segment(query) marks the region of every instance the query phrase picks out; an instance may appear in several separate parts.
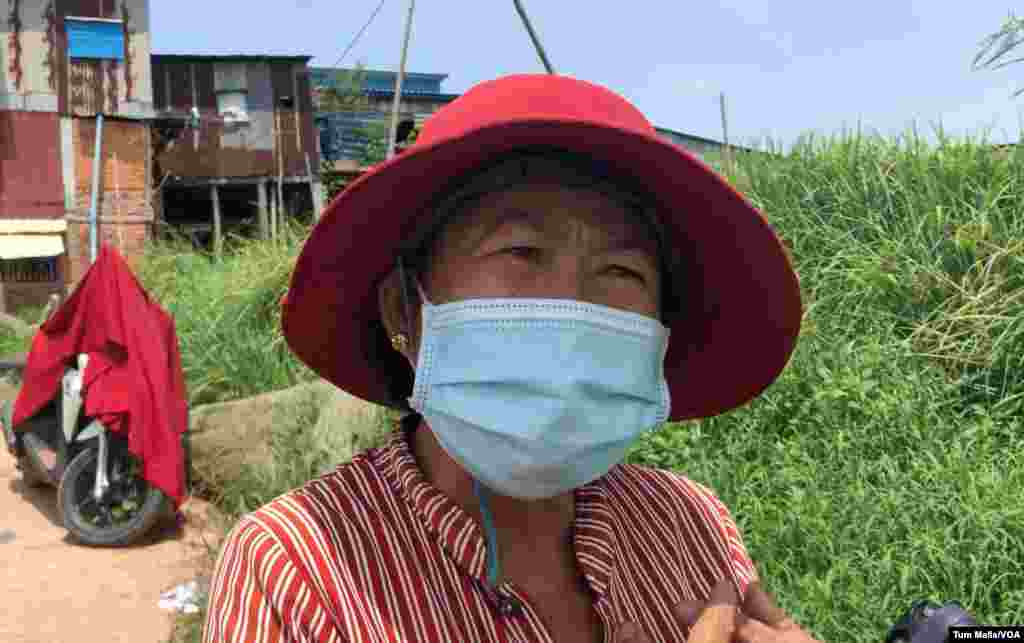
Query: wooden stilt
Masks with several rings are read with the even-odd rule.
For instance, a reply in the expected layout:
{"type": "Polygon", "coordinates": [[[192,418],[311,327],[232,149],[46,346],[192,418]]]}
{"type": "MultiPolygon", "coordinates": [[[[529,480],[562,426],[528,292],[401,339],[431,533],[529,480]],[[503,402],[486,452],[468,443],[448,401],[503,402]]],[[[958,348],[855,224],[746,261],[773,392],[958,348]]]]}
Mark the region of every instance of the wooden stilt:
{"type": "Polygon", "coordinates": [[[269,230],[267,194],[267,183],[265,180],[257,184],[258,198],[258,220],[260,239],[266,241],[269,237],[269,230]]]}
{"type": "Polygon", "coordinates": [[[277,239],[278,209],[278,201],[275,193],[272,193],[270,199],[270,239],[277,239]]]}
{"type": "Polygon", "coordinates": [[[210,186],[211,194],[213,217],[213,249],[215,257],[219,260],[221,257],[222,246],[221,215],[219,197],[219,187],[215,184],[210,186]]]}

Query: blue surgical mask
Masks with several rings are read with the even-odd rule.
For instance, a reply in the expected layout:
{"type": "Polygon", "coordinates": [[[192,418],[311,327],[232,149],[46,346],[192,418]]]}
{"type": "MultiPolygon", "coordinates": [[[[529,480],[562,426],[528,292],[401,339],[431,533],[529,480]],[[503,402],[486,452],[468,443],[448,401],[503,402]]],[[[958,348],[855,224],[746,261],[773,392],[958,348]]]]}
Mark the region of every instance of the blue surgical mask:
{"type": "Polygon", "coordinates": [[[502,495],[525,499],[551,498],[600,478],[623,459],[640,434],[666,421],[671,403],[663,367],[670,332],[656,319],[595,304],[563,299],[475,299],[434,306],[423,296],[422,329],[411,407],[422,415],[444,450],[486,488],[502,495]]]}

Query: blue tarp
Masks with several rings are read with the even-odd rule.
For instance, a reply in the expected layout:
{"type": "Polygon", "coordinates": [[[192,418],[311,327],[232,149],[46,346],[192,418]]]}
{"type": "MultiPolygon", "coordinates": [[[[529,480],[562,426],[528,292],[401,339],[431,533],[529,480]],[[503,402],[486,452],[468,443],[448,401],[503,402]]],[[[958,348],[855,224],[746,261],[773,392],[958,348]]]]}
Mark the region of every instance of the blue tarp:
{"type": "Polygon", "coordinates": [[[110,59],[123,60],[125,51],[124,32],[123,23],[119,22],[93,21],[76,19],[66,19],[65,23],[70,57],[75,58],[110,59]]]}

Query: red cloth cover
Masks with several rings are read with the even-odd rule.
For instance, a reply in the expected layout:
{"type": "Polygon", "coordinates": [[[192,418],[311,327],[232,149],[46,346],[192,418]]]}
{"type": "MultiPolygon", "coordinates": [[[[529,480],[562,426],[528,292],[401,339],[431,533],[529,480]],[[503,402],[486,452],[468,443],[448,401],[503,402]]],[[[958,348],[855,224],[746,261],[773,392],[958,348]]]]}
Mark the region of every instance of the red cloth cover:
{"type": "Polygon", "coordinates": [[[188,414],[183,373],[173,318],[148,296],[122,256],[113,248],[103,244],[98,257],[69,299],[44,323],[33,339],[20,391],[15,403],[12,423],[15,428],[40,410],[59,393],[65,367],[75,364],[78,353],[90,355],[83,380],[84,413],[100,421],[113,432],[127,437],[130,452],[142,460],[144,479],[161,490],[179,506],[184,498],[184,455],[181,437],[187,428],[188,414]]]}

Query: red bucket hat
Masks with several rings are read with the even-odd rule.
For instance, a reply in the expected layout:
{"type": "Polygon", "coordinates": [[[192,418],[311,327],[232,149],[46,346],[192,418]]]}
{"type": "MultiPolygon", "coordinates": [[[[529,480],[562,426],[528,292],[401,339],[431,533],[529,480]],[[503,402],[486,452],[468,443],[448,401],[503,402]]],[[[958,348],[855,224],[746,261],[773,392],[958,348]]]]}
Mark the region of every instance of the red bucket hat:
{"type": "Polygon", "coordinates": [[[735,190],[697,158],[661,138],[641,112],[623,98],[600,86],[563,76],[538,74],[509,76],[479,84],[428,118],[415,144],[354,180],[324,211],[299,255],[283,305],[282,322],[285,339],[297,357],[328,381],[366,401],[394,406],[411,393],[412,368],[392,347],[380,319],[377,286],[395,265],[397,253],[432,214],[428,207],[449,184],[506,152],[538,146],[561,148],[604,163],[647,190],[655,200],[667,246],[677,252],[684,267],[674,291],[678,298],[664,367],[672,398],[671,420],[714,416],[742,405],[759,395],[782,371],[794,350],[802,318],[799,284],[783,246],[766,219],[735,190]]]}

